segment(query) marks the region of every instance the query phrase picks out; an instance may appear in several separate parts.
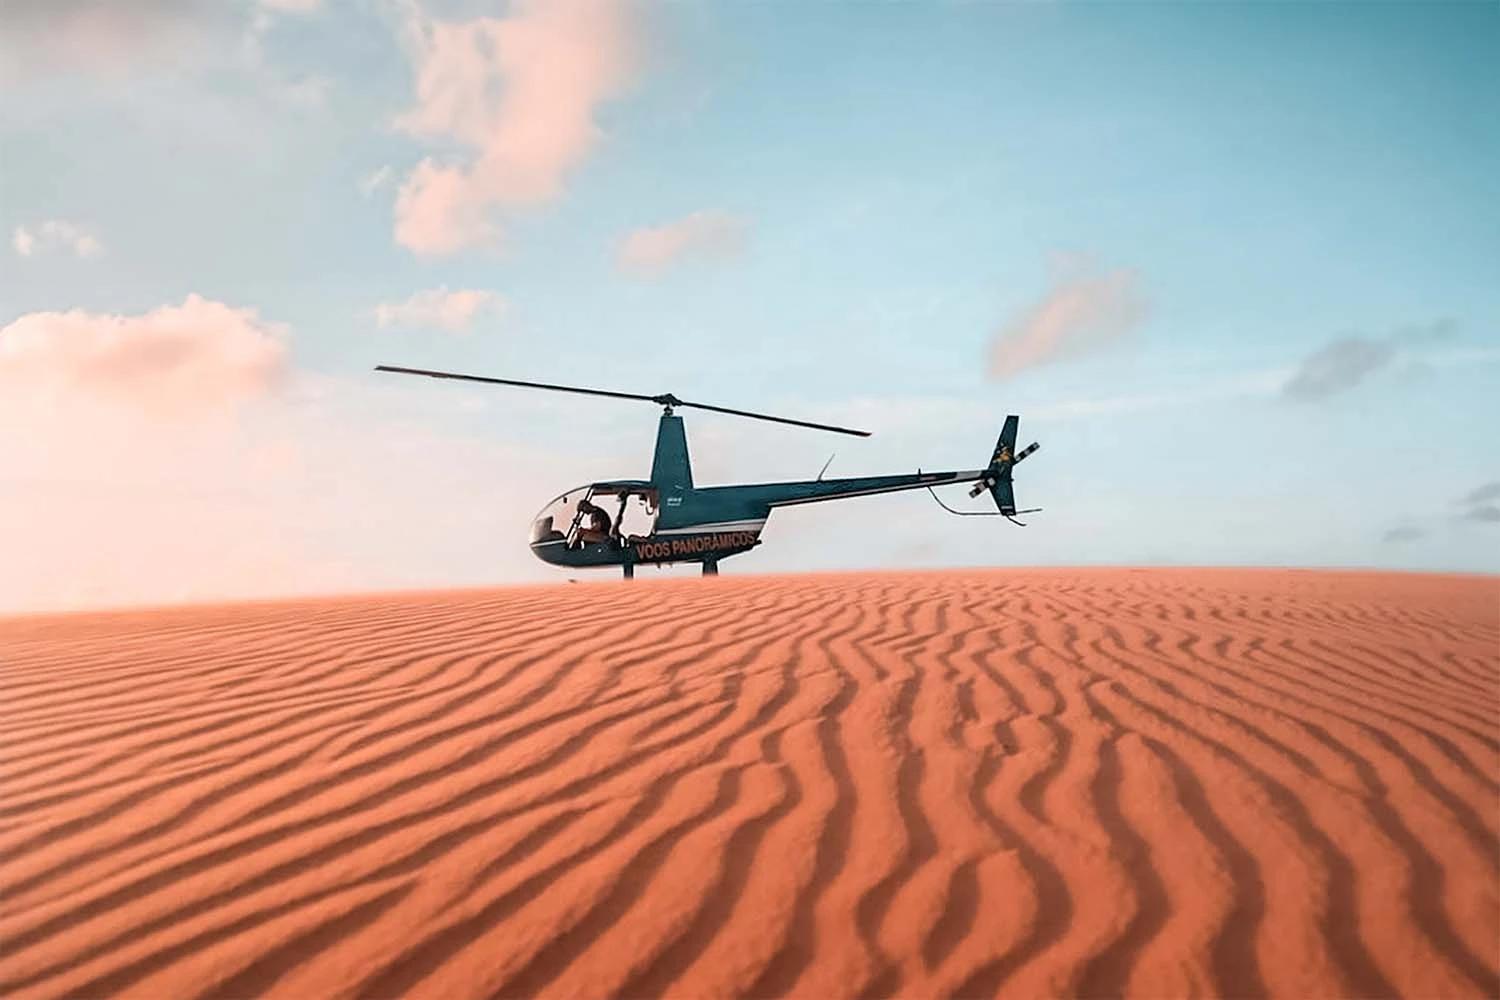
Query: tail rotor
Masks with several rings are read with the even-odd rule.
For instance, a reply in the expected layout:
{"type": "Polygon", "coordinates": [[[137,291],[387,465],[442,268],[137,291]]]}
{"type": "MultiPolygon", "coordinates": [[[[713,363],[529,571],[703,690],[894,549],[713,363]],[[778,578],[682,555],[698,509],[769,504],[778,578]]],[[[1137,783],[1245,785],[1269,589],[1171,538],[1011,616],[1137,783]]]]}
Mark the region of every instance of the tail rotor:
{"type": "Polygon", "coordinates": [[[977,497],[987,489],[991,493],[1000,514],[1022,526],[1022,522],[1016,521],[1016,515],[1035,512],[1041,508],[1018,510],[1015,501],[1012,479],[1013,467],[1041,448],[1035,441],[1017,453],[1016,448],[1019,426],[1019,415],[1008,415],[1005,421],[990,462],[984,473],[969,493],[971,497],[977,497]]]}

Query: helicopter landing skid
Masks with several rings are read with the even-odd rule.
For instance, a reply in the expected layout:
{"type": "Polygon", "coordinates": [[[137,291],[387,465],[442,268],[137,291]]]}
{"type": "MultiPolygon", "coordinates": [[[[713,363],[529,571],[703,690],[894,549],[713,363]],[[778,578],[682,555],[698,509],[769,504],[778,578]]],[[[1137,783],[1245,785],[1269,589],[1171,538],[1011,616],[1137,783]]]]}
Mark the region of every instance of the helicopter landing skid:
{"type": "Polygon", "coordinates": [[[1015,514],[1028,514],[1040,512],[1043,508],[1032,508],[1016,511],[1012,514],[1008,514],[1001,511],[962,511],[954,509],[945,503],[929,485],[927,489],[939,506],[949,513],[958,516],[1001,516],[1017,526],[1026,527],[1025,523],[1017,519],[1015,514]]]}
{"type": "MultiPolygon", "coordinates": [[[[704,559],[702,563],[702,575],[706,577],[715,577],[719,575],[717,559],[704,559]]],[[[626,580],[634,579],[635,564],[631,562],[623,562],[622,567],[622,577],[626,580]]]]}

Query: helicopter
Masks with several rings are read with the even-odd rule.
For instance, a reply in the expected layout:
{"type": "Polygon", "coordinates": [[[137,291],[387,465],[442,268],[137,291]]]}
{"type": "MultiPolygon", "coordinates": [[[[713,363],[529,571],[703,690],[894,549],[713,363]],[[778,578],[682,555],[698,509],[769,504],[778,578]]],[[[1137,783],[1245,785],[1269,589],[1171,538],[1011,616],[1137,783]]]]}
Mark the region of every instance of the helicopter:
{"type": "Polygon", "coordinates": [[[1016,452],[1020,416],[1007,415],[990,461],[983,469],[824,479],[827,463],[815,480],[700,487],[694,484],[683,418],[673,411],[690,408],[866,438],[870,432],[680,399],[671,393],[651,395],[395,366],[379,365],[377,371],[649,402],[662,407],[649,479],[599,481],[572,489],[549,502],[533,520],[528,541],[533,554],[548,564],[573,568],[621,567],[625,579],[633,579],[636,566],[699,562],[704,576],[717,576],[720,560],[757,548],[764,525],[775,508],[924,488],[952,515],[1000,515],[1023,527],[1016,515],[1033,513],[1041,509],[1016,510],[1012,478],[1013,468],[1041,447],[1035,442],[1016,452]],[[958,511],[943,503],[932,488],[972,482],[971,499],[989,491],[997,511],[958,511]]]}

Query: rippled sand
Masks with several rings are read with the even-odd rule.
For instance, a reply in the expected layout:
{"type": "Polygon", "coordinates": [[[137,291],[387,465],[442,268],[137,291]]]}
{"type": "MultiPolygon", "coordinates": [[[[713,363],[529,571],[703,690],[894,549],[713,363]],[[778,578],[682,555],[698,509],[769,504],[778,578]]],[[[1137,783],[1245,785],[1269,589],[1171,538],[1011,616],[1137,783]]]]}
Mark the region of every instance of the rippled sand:
{"type": "Polygon", "coordinates": [[[723,996],[1389,995],[1500,996],[1500,579],[1281,571],[1057,570],[605,583],[0,621],[0,996],[723,996]]]}

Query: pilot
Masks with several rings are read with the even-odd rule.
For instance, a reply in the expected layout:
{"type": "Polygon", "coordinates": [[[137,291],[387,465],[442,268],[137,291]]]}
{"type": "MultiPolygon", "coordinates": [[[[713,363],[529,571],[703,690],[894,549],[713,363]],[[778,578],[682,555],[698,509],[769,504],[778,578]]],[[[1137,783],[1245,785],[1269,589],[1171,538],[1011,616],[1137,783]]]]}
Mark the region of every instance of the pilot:
{"type": "Polygon", "coordinates": [[[591,544],[610,540],[612,523],[608,513],[585,498],[579,502],[579,511],[589,516],[589,526],[580,528],[579,539],[585,544],[591,544]]]}

